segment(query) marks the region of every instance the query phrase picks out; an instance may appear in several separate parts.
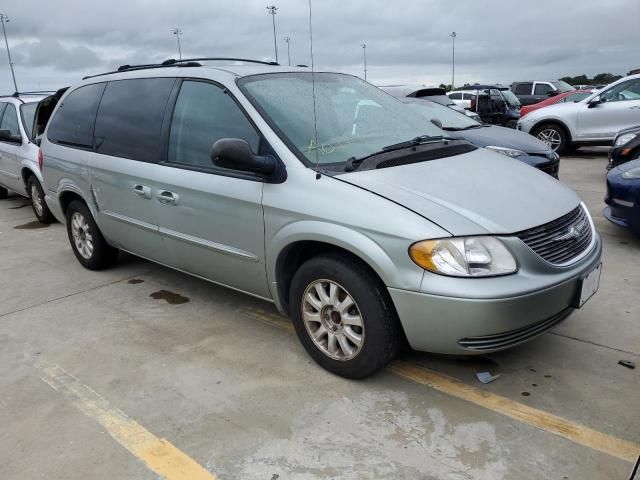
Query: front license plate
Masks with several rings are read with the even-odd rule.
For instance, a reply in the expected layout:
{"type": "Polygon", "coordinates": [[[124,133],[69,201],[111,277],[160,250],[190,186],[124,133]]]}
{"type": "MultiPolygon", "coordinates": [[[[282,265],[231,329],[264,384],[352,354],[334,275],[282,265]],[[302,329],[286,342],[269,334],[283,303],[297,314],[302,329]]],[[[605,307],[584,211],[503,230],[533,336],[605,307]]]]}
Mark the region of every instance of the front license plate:
{"type": "Polygon", "coordinates": [[[597,291],[599,287],[599,284],[602,267],[602,263],[601,263],[590,272],[582,279],[581,283],[581,287],[579,299],[578,308],[582,307],[597,291]]]}

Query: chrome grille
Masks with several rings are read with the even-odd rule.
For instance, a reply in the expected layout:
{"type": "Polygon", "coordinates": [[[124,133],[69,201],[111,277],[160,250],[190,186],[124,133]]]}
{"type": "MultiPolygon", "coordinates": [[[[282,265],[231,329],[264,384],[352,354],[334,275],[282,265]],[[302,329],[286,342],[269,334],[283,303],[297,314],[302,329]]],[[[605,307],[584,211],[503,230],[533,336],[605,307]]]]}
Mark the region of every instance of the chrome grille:
{"type": "Polygon", "coordinates": [[[587,214],[582,206],[579,206],[567,214],[555,220],[541,226],[526,230],[516,234],[525,244],[546,261],[556,265],[566,264],[586,250],[591,243],[593,236],[591,224],[587,214]]]}

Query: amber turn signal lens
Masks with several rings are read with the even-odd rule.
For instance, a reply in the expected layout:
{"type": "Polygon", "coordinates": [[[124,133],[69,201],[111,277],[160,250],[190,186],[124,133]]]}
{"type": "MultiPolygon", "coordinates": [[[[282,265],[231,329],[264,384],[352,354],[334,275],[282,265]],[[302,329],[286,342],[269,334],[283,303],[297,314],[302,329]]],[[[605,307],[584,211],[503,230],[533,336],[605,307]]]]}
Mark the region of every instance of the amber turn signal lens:
{"type": "Polygon", "coordinates": [[[411,245],[409,252],[411,259],[419,266],[429,271],[436,272],[437,268],[433,262],[432,253],[438,241],[436,240],[425,240],[411,245]]]}

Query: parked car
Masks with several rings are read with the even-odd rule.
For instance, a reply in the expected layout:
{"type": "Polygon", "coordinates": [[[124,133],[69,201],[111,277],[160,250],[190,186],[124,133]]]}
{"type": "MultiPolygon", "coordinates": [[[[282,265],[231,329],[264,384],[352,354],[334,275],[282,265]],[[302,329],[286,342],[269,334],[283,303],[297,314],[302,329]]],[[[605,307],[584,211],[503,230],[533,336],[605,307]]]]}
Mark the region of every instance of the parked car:
{"type": "Polygon", "coordinates": [[[438,103],[480,121],[480,118],[478,114],[470,111],[457,104],[444,93],[446,93],[444,89],[439,87],[431,87],[404,85],[392,85],[388,86],[380,86],[379,88],[392,95],[398,98],[403,98],[407,97],[412,98],[427,98],[433,102],[438,103]]]}
{"type": "Polygon", "coordinates": [[[586,90],[576,90],[574,91],[564,92],[537,103],[530,105],[522,106],[520,110],[520,119],[531,112],[547,106],[559,103],[576,102],[582,100],[591,94],[593,92],[586,90]]]}
{"type": "Polygon", "coordinates": [[[609,151],[607,170],[630,161],[640,159],[640,125],[619,131],[609,151]]]}
{"type": "Polygon", "coordinates": [[[310,356],[325,368],[344,377],[362,378],[380,369],[394,357],[404,337],[414,349],[454,354],[482,354],[518,345],[557,325],[597,291],[602,243],[586,208],[572,190],[544,173],[461,140],[444,138],[443,132],[405,104],[355,76],[262,63],[187,59],[150,66],[124,67],[118,71],[87,78],[64,93],[47,126],[41,144],[48,203],[57,217],[66,223],[71,248],[81,264],[90,270],[114,266],[119,249],[275,303],[281,312],[291,317],[299,338],[310,356]]]}
{"type": "Polygon", "coordinates": [[[472,98],[476,95],[476,92],[468,90],[461,90],[457,91],[452,91],[447,93],[448,98],[452,100],[455,104],[465,109],[469,109],[471,106],[471,102],[472,98]]]}
{"type": "Polygon", "coordinates": [[[575,88],[562,80],[557,80],[555,81],[536,81],[514,82],[511,85],[511,90],[518,98],[522,105],[528,105],[535,104],[561,93],[573,91],[575,88]]]}
{"type": "Polygon", "coordinates": [[[511,128],[515,128],[520,117],[520,103],[516,96],[506,87],[499,85],[472,85],[475,94],[471,101],[470,111],[477,113],[480,117],[482,122],[511,128]]]}
{"type": "Polygon", "coordinates": [[[640,75],[633,75],[621,79],[611,84],[604,90],[597,92],[578,102],[552,105],[530,113],[518,122],[518,129],[531,134],[550,145],[553,150],[561,154],[572,148],[577,148],[583,145],[610,145],[619,131],[640,124],[640,75]]]}
{"type": "Polygon", "coordinates": [[[630,162],[622,164],[610,170],[607,176],[607,193],[605,199],[607,206],[603,212],[605,217],[616,225],[627,228],[636,235],[640,236],[640,160],[634,160],[630,162]]]}
{"type": "Polygon", "coordinates": [[[39,150],[32,138],[32,127],[35,112],[38,102],[43,97],[41,92],[35,94],[23,93],[0,97],[0,198],[6,198],[10,190],[22,196],[30,199],[33,210],[38,220],[43,223],[50,223],[55,220],[44,200],[41,171],[39,165],[39,150]]]}
{"type": "Polygon", "coordinates": [[[512,129],[493,125],[483,124],[452,110],[423,98],[403,98],[402,101],[423,115],[427,121],[431,121],[442,126],[449,136],[466,140],[477,146],[482,147],[523,162],[557,178],[559,169],[559,156],[551,150],[549,146],[525,133],[512,129]]]}

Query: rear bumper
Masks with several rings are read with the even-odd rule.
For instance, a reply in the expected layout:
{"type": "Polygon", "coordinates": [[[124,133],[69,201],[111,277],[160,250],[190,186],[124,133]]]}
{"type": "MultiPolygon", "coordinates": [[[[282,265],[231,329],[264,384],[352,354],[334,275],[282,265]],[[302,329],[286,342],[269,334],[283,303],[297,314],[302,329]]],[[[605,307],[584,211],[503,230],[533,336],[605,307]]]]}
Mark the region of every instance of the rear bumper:
{"type": "Polygon", "coordinates": [[[557,284],[528,293],[502,298],[464,298],[465,283],[476,279],[461,279],[459,296],[445,296],[388,288],[410,346],[416,350],[447,354],[469,355],[494,352],[515,346],[530,340],[547,331],[568,317],[574,310],[582,278],[600,263],[601,243],[597,241],[597,246],[572,273],[570,277],[557,284]]]}

